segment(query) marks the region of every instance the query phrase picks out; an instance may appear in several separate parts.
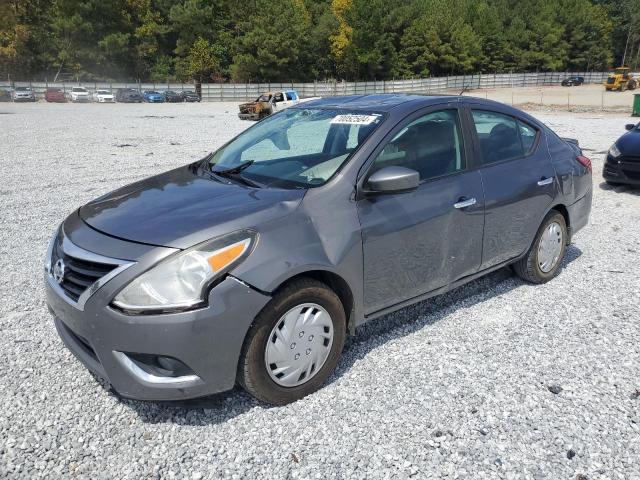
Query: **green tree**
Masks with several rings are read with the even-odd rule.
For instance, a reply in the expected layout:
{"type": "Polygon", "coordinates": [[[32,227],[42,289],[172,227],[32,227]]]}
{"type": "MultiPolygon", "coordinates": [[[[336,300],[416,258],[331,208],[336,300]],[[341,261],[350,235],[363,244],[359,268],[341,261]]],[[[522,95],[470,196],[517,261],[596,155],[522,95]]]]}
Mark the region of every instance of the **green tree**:
{"type": "Polygon", "coordinates": [[[309,33],[311,29],[311,17],[302,0],[257,0],[255,10],[251,12],[241,26],[244,33],[237,39],[238,45],[231,69],[232,78],[237,81],[293,81],[313,79],[313,59],[309,33]]]}
{"type": "Polygon", "coordinates": [[[190,48],[186,57],[178,62],[178,70],[179,74],[182,78],[195,80],[200,85],[205,78],[209,78],[220,69],[220,65],[219,58],[220,52],[218,47],[202,37],[198,37],[190,48]]]}

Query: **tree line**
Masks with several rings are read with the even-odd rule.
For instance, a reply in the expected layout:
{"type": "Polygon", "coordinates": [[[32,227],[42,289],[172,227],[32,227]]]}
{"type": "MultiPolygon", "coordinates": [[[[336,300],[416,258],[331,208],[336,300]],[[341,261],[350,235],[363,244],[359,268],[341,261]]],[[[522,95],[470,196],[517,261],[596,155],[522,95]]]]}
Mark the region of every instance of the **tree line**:
{"type": "Polygon", "coordinates": [[[634,0],[178,0],[0,0],[0,80],[42,78],[72,80],[213,81],[310,81],[316,79],[379,80],[481,72],[576,70],[605,70],[622,61],[636,68],[640,63],[640,9],[634,0]]]}

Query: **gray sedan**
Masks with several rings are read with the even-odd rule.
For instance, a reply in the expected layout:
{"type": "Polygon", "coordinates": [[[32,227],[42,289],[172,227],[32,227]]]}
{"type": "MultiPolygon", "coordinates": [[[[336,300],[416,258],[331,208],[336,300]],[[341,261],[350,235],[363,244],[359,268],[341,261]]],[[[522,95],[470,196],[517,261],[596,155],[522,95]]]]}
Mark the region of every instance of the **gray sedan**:
{"type": "Polygon", "coordinates": [[[589,219],[592,191],[591,164],[574,141],[562,139],[536,119],[514,108],[481,99],[453,96],[372,95],[322,99],[301,104],[268,117],[200,161],[152,177],[103,196],[74,211],[55,232],[50,244],[45,269],[47,301],[58,331],[68,348],[92,371],[125,397],[150,400],[187,399],[228,390],[239,384],[257,398],[276,405],[294,401],[318,389],[335,369],[348,334],[377,317],[449,290],[502,267],[511,266],[523,280],[536,284],[550,281],[560,272],[566,246],[589,219]]]}

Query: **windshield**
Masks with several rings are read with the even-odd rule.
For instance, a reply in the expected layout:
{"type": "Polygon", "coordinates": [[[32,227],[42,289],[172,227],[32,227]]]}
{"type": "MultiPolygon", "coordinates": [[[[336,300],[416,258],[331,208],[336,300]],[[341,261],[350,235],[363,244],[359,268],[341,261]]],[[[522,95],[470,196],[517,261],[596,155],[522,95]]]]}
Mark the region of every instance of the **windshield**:
{"type": "Polygon", "coordinates": [[[109,95],[110,93],[109,91],[103,90],[99,90],[95,93],[105,95],[109,95]]]}
{"type": "Polygon", "coordinates": [[[75,87],[71,90],[74,92],[84,93],[87,92],[84,88],[82,88],[75,87]]]}
{"type": "Polygon", "coordinates": [[[30,88],[28,87],[16,87],[15,90],[18,91],[30,91],[30,88]]]}
{"type": "Polygon", "coordinates": [[[269,102],[272,96],[269,94],[263,94],[255,101],[260,102],[269,102]]]}
{"type": "Polygon", "coordinates": [[[267,118],[243,133],[212,155],[209,160],[210,167],[213,173],[233,169],[242,166],[240,175],[263,185],[287,188],[307,188],[321,185],[328,181],[358,147],[384,119],[381,113],[336,109],[311,109],[288,109],[267,118]]]}

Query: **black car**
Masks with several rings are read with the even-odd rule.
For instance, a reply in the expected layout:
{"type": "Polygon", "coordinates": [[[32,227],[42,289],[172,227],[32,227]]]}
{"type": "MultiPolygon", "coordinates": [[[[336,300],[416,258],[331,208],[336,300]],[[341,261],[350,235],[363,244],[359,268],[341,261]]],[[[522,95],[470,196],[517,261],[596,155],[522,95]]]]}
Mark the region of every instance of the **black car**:
{"type": "Polygon", "coordinates": [[[120,103],[140,103],[144,101],[143,97],[137,90],[130,88],[121,88],[116,91],[116,101],[120,103]]]}
{"type": "Polygon", "coordinates": [[[195,91],[191,91],[190,90],[186,91],[180,92],[184,102],[201,102],[201,98],[195,91]]]}
{"type": "Polygon", "coordinates": [[[627,184],[640,186],[640,123],[636,124],[627,124],[625,128],[629,131],[620,137],[611,147],[608,152],[603,170],[603,176],[607,183],[611,185],[627,184]]]}
{"type": "Polygon", "coordinates": [[[182,96],[178,93],[174,91],[170,90],[164,91],[165,101],[171,103],[176,103],[183,102],[184,100],[182,96]]]}
{"type": "Polygon", "coordinates": [[[584,82],[584,77],[578,76],[573,76],[565,79],[561,82],[561,86],[579,86],[583,84],[584,82]]]}

